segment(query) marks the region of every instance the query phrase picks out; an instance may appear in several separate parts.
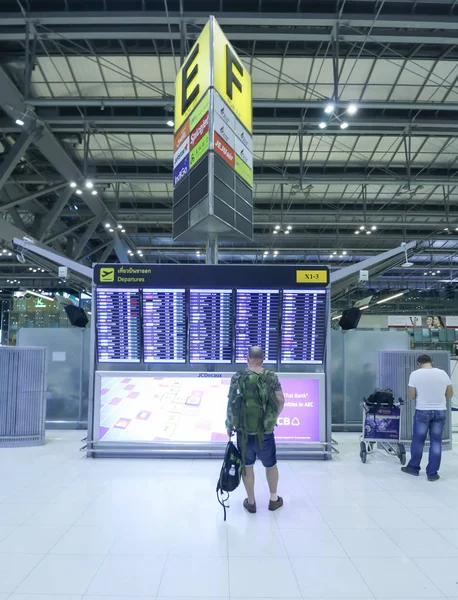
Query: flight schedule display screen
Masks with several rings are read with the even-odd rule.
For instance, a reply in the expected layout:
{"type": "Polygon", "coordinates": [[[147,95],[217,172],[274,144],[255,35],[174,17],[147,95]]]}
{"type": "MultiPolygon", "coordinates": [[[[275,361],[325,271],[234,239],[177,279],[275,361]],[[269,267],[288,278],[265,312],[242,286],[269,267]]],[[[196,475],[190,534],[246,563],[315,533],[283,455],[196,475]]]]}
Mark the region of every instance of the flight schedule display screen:
{"type": "Polygon", "coordinates": [[[152,365],[167,365],[175,371],[178,365],[244,364],[251,346],[261,346],[267,365],[319,365],[324,363],[328,318],[328,292],[329,274],[327,268],[280,265],[168,265],[166,264],[95,265],[94,324],[96,329],[97,357],[99,363],[142,363],[152,365]]]}
{"type": "Polygon", "coordinates": [[[141,333],[140,294],[139,289],[109,289],[97,288],[97,325],[98,359],[99,363],[135,363],[141,361],[141,333]]]}
{"type": "Polygon", "coordinates": [[[184,363],[186,359],[186,304],[185,289],[143,289],[143,355],[145,363],[184,363]]]}
{"type": "Polygon", "coordinates": [[[195,290],[191,289],[189,294],[189,359],[191,363],[232,363],[232,343],[233,339],[232,330],[232,290],[205,289],[195,290]]]}
{"type": "Polygon", "coordinates": [[[236,293],[235,341],[235,362],[242,363],[246,361],[248,350],[251,346],[259,346],[264,350],[265,362],[274,363],[278,361],[279,346],[280,304],[280,290],[274,290],[238,289],[236,293]]]}
{"type": "Polygon", "coordinates": [[[326,290],[283,290],[282,320],[281,362],[285,364],[320,364],[324,361],[326,309],[326,290]]]}

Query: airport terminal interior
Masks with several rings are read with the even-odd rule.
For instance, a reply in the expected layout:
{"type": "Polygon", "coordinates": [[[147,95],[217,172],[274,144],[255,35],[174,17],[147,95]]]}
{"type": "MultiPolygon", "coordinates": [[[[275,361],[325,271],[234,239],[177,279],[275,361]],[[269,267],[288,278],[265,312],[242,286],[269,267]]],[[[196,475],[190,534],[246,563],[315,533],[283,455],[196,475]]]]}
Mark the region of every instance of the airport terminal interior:
{"type": "Polygon", "coordinates": [[[27,0],[0,0],[0,600],[121,600],[458,599],[458,0],[27,0]],[[433,364],[445,390],[432,399],[409,376],[433,364]],[[431,421],[418,477],[414,457],[425,412],[431,421]],[[244,487],[254,472],[256,513],[244,487]],[[228,445],[228,430],[238,429],[238,449],[228,445]],[[433,468],[441,447],[442,465],[433,468]],[[274,487],[278,457],[279,485],[274,487]],[[254,446],[259,460],[250,462],[254,446]]]}

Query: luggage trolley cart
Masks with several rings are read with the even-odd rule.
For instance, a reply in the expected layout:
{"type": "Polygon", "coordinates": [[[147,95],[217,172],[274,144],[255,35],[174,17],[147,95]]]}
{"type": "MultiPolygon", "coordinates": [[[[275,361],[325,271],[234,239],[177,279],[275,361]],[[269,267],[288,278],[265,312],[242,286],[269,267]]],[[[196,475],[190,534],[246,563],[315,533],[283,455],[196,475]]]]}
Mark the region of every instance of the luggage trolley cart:
{"type": "Polygon", "coordinates": [[[400,397],[396,403],[391,390],[377,390],[367,399],[363,398],[363,430],[360,439],[360,457],[362,462],[366,463],[367,455],[373,453],[377,447],[382,449],[389,454],[398,457],[403,466],[406,462],[406,452],[405,445],[400,440],[401,407],[404,403],[400,397]]]}

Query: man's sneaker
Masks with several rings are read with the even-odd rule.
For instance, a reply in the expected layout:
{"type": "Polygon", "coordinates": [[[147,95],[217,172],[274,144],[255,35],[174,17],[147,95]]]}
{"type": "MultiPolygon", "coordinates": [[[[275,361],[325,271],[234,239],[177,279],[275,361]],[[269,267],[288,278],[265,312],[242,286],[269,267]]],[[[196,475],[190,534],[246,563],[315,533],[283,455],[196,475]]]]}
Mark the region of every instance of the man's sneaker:
{"type": "Polygon", "coordinates": [[[268,507],[269,511],[274,511],[278,509],[283,506],[283,500],[282,498],[278,496],[276,501],[274,501],[270,500],[269,505],[268,507]]]}
{"type": "Polygon", "coordinates": [[[428,481],[433,482],[438,481],[440,478],[439,474],[435,474],[437,475],[429,476],[428,477],[428,481]]]}
{"type": "Polygon", "coordinates": [[[252,504],[251,505],[248,501],[248,498],[246,498],[243,503],[244,508],[248,511],[248,512],[253,514],[257,512],[256,503],[252,504]]]}
{"type": "Polygon", "coordinates": [[[408,466],[405,466],[401,468],[401,471],[407,474],[415,476],[419,476],[419,473],[413,469],[408,466]]]}

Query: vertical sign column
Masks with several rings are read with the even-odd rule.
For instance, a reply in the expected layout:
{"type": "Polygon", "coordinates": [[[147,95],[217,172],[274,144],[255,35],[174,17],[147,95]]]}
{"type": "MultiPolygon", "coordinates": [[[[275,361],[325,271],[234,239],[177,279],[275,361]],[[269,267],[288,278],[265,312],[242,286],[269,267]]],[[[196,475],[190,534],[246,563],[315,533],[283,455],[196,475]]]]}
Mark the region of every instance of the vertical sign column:
{"type": "Polygon", "coordinates": [[[173,239],[202,241],[210,233],[217,233],[221,239],[226,236],[252,239],[253,206],[252,110],[251,77],[214,18],[211,17],[180,70],[176,82],[175,107],[175,128],[173,172],[174,193],[173,198],[173,239]]]}

